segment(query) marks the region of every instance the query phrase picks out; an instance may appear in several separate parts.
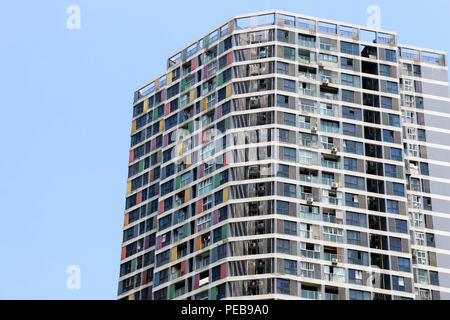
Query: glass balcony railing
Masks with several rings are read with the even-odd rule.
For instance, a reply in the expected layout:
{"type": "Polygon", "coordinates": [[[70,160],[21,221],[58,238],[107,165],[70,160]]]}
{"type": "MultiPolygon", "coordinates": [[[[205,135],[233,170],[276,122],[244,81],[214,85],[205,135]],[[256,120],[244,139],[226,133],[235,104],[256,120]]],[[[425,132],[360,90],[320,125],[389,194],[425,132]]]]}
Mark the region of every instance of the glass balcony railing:
{"type": "Polygon", "coordinates": [[[339,295],[337,294],[329,293],[325,293],[325,300],[339,300],[339,295]]]}
{"type": "Polygon", "coordinates": [[[326,160],[322,160],[322,166],[324,167],[336,169],[340,169],[340,163],[335,161],[326,160]]]}
{"type": "Polygon", "coordinates": [[[307,299],[316,300],[320,300],[321,298],[321,294],[320,292],[307,290],[302,289],[301,292],[301,297],[307,299]]]}

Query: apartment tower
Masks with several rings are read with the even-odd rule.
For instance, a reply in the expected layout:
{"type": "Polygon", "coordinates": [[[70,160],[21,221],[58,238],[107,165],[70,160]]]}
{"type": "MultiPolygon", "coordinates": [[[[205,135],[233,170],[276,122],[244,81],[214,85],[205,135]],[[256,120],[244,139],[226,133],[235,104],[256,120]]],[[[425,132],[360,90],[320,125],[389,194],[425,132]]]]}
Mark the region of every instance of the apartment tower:
{"type": "Polygon", "coordinates": [[[166,72],[135,91],[118,297],[122,299],[318,299],[323,300],[368,299],[394,300],[401,299],[450,299],[450,103],[447,60],[444,52],[398,44],[397,33],[273,10],[234,17],[169,57],[166,72]]]}

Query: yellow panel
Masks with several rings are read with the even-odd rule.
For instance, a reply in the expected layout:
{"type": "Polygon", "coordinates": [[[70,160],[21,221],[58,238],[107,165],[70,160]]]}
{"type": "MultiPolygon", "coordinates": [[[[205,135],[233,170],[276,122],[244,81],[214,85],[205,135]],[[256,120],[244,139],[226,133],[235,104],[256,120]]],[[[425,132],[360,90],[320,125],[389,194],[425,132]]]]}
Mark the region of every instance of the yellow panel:
{"type": "Polygon", "coordinates": [[[177,260],[177,247],[173,247],[175,248],[172,248],[172,260],[170,261],[174,261],[177,260]]]}
{"type": "Polygon", "coordinates": [[[229,201],[228,200],[228,188],[224,188],[226,189],[223,189],[223,202],[229,201]]]}
{"type": "Polygon", "coordinates": [[[191,103],[194,99],[194,90],[191,90],[190,93],[190,101],[191,103]]]}
{"type": "Polygon", "coordinates": [[[157,92],[160,88],[160,79],[158,78],[155,82],[155,89],[157,92]]]}
{"type": "Polygon", "coordinates": [[[126,215],[125,213],[124,222],[124,226],[127,226],[129,223],[129,213],[127,213],[126,215]]]}
{"type": "Polygon", "coordinates": [[[157,222],[157,218],[155,215],[153,218],[153,229],[156,229],[157,222]]]}
{"type": "Polygon", "coordinates": [[[157,155],[157,159],[158,163],[161,162],[161,155],[162,151],[159,151],[157,155]]]}
{"type": "Polygon", "coordinates": [[[231,34],[233,30],[233,23],[231,20],[228,24],[228,34],[231,34]]]}
{"type": "Polygon", "coordinates": [[[127,184],[127,194],[131,193],[131,182],[130,180],[127,184]]]}
{"type": "Polygon", "coordinates": [[[145,112],[146,112],[148,108],[148,99],[146,99],[145,101],[144,99],[143,110],[145,112]]]}
{"type": "Polygon", "coordinates": [[[134,300],[134,294],[130,294],[128,297],[128,300],[134,300]]]}
{"type": "Polygon", "coordinates": [[[188,168],[191,166],[191,154],[188,154],[187,157],[186,164],[188,168]]]}
{"type": "Polygon", "coordinates": [[[230,97],[231,93],[231,85],[228,85],[226,88],[226,96],[227,98],[230,97]]]}
{"type": "Polygon", "coordinates": [[[178,155],[182,155],[183,153],[183,145],[181,142],[178,146],[178,155]]]}
{"type": "Polygon", "coordinates": [[[134,121],[136,120],[132,121],[132,131],[133,133],[136,129],[136,121],[134,121]]]}
{"type": "Polygon", "coordinates": [[[191,190],[187,189],[185,191],[185,198],[184,200],[186,204],[189,200],[190,196],[190,191],[191,190]]]}
{"type": "Polygon", "coordinates": [[[170,84],[172,83],[172,72],[170,72],[169,74],[168,72],[167,79],[167,83],[170,84]]]}
{"type": "Polygon", "coordinates": [[[159,132],[163,131],[164,127],[164,122],[162,119],[160,122],[159,132]]]}
{"type": "Polygon", "coordinates": [[[207,98],[204,98],[202,101],[202,111],[206,110],[207,108],[207,98]]]}

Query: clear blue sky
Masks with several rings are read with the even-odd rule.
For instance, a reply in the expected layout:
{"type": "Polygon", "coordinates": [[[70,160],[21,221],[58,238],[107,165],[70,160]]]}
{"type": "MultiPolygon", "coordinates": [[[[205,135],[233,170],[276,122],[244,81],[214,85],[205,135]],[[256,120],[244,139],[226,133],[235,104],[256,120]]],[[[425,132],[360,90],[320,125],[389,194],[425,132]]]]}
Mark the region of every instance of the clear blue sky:
{"type": "MultiPolygon", "coordinates": [[[[116,299],[126,182],[133,90],[164,71],[168,55],[234,15],[265,10],[267,0],[187,1],[148,1],[61,0],[33,1],[1,0],[0,5],[0,135],[0,215],[0,299],[116,299]],[[81,290],[66,289],[66,267],[77,264],[81,269],[81,290]],[[68,30],[66,9],[73,3],[81,8],[81,30],[68,30]]],[[[271,0],[268,7],[357,24],[365,24],[367,19],[366,8],[373,3],[381,8],[382,28],[397,31],[402,43],[449,51],[450,2],[446,0],[410,1],[338,1],[334,0],[306,1],[295,0],[277,1],[271,0]]]]}

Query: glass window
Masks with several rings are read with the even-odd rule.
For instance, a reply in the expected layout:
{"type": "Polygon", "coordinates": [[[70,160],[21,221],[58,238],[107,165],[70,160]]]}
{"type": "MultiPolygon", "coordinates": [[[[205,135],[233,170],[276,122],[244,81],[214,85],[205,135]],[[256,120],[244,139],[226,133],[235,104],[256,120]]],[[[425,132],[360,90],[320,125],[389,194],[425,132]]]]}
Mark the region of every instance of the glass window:
{"type": "MultiPolygon", "coordinates": [[[[344,152],[352,153],[354,154],[363,155],[363,143],[354,141],[346,140],[344,140],[344,152]]],[[[398,149],[399,150],[401,151],[402,150],[398,149]]],[[[400,153],[401,155],[401,152],[400,153]]]]}
{"type": "Polygon", "coordinates": [[[398,201],[394,200],[389,200],[388,198],[387,203],[387,212],[390,213],[395,214],[399,214],[399,205],[398,201]]]}
{"type": "Polygon", "coordinates": [[[343,123],[343,134],[345,135],[352,136],[356,136],[356,126],[355,124],[343,123]]]}
{"type": "Polygon", "coordinates": [[[411,271],[410,264],[410,260],[408,258],[404,258],[398,257],[398,267],[399,271],[405,272],[409,272],[411,271]]]}
{"type": "Polygon", "coordinates": [[[399,238],[393,237],[389,237],[389,242],[390,250],[393,251],[402,252],[401,239],[399,238]]]}
{"type": "Polygon", "coordinates": [[[391,147],[391,160],[402,161],[403,161],[402,154],[402,153],[401,149],[391,147]]]}
{"type": "Polygon", "coordinates": [[[287,63],[281,62],[277,62],[277,73],[284,74],[289,74],[289,64],[287,63]]]}
{"type": "Polygon", "coordinates": [[[344,169],[346,170],[353,171],[357,171],[357,159],[352,158],[344,157],[344,169]]]}
{"type": "Polygon", "coordinates": [[[367,218],[366,214],[353,212],[347,211],[346,214],[346,224],[349,225],[357,226],[362,227],[367,227],[367,218]]]}
{"type": "Polygon", "coordinates": [[[291,148],[284,147],[284,160],[291,161],[296,161],[296,154],[295,149],[291,148]]]}
{"type": "Polygon", "coordinates": [[[343,118],[344,118],[350,119],[362,121],[362,116],[361,109],[352,107],[343,106],[342,109],[342,114],[343,118]]]}
{"type": "Polygon", "coordinates": [[[394,143],[394,131],[385,129],[383,129],[383,141],[387,142],[394,143]]]}

